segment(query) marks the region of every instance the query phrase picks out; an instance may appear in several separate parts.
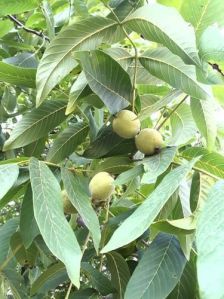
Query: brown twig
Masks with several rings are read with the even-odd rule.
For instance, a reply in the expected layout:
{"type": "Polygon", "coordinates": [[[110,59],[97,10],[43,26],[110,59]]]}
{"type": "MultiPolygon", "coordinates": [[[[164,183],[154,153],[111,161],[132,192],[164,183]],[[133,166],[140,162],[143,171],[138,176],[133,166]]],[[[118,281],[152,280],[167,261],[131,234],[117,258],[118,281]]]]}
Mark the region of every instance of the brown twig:
{"type": "Polygon", "coordinates": [[[15,17],[12,15],[8,15],[8,18],[11,20],[22,29],[29,33],[31,33],[40,37],[48,41],[49,43],[50,41],[49,37],[48,37],[42,32],[41,31],[37,31],[33,29],[27,27],[15,17]]]}

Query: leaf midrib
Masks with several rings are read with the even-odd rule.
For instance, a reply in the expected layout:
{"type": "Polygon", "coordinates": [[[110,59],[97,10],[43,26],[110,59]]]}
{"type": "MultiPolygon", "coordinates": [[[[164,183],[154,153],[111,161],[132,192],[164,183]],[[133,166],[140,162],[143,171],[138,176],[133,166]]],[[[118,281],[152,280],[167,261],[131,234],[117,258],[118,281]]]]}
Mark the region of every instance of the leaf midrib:
{"type": "Polygon", "coordinates": [[[178,49],[179,50],[185,54],[191,62],[192,61],[194,64],[198,65],[199,63],[193,59],[190,55],[190,54],[187,53],[184,48],[182,48],[168,35],[167,34],[164,30],[160,29],[157,24],[153,23],[153,22],[146,19],[142,17],[135,17],[130,20],[127,20],[124,22],[121,23],[124,24],[130,22],[128,21],[132,22],[133,20],[137,20],[144,21],[148,23],[152,26],[157,28],[157,30],[158,30],[164,34],[168,40],[173,42],[178,49]]]}
{"type": "MultiPolygon", "coordinates": [[[[86,36],[82,39],[76,44],[68,51],[66,52],[54,67],[49,74],[46,79],[45,82],[44,87],[43,85],[41,94],[39,98],[42,98],[42,95],[44,90],[46,86],[48,81],[52,74],[58,66],[65,58],[67,56],[77,47],[90,37],[98,34],[102,31],[114,26],[114,25],[118,25],[117,24],[115,21],[113,24],[109,24],[109,25],[99,29],[92,34],[90,34],[86,36]]],[[[45,57],[44,57],[45,59],[48,55],[45,57]]],[[[60,39],[59,37],[58,39],[60,39]]]]}
{"type": "MultiPolygon", "coordinates": [[[[168,62],[157,59],[159,58],[152,57],[143,56],[139,57],[147,60],[150,60],[154,62],[160,63],[166,66],[168,66],[174,69],[181,74],[186,77],[191,81],[199,87],[197,88],[200,88],[201,92],[202,90],[204,94],[205,92],[207,96],[208,96],[207,92],[198,84],[198,82],[191,77],[189,77],[189,75],[184,72],[183,72],[174,65],[173,64],[169,64],[168,62]]],[[[199,98],[194,97],[197,99],[199,98]]]]}
{"type": "Polygon", "coordinates": [[[155,272],[152,278],[149,282],[142,294],[140,298],[141,299],[142,299],[146,291],[149,287],[151,283],[154,279],[156,275],[157,275],[160,268],[165,258],[170,247],[172,241],[174,237],[172,236],[170,239],[166,249],[160,262],[158,265],[158,267],[157,267],[155,272]]]}

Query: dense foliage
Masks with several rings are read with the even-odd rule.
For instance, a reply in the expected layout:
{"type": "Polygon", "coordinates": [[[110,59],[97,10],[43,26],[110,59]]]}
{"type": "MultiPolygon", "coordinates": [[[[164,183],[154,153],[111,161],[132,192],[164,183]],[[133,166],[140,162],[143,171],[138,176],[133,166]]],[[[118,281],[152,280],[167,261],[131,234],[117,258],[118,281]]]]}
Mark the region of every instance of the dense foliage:
{"type": "MultiPolygon", "coordinates": [[[[224,0],[160,0],[156,1],[130,0],[42,0],[0,0],[0,224],[0,298],[26,299],[53,298],[79,299],[84,298],[167,299],[219,299],[224,298],[223,270],[224,234],[224,110],[224,0]],[[139,118],[142,129],[151,128],[158,130],[157,145],[148,149],[146,156],[136,149],[145,148],[134,139],[139,130],[139,118]],[[135,128],[122,123],[132,138],[124,138],[118,135],[113,121],[123,109],[133,111],[137,116],[135,128]],[[108,172],[111,176],[104,174],[89,187],[90,180],[99,172],[108,172]],[[93,188],[97,198],[91,198],[90,192],[93,188]],[[164,142],[160,149],[161,134],[164,142]],[[108,190],[106,184],[114,184],[108,190]],[[103,187],[100,193],[94,189],[103,187]]],[[[146,135],[142,135],[143,143],[151,142],[146,135]]]]}

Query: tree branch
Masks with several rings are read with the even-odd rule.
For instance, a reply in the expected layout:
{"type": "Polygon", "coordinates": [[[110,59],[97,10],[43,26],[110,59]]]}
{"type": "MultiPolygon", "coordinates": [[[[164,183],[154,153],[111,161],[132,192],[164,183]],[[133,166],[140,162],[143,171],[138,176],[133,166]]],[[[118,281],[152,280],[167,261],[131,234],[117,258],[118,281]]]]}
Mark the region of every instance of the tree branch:
{"type": "Polygon", "coordinates": [[[27,27],[22,23],[15,17],[11,15],[8,15],[8,18],[11,20],[17,25],[24,30],[29,33],[31,33],[40,37],[43,38],[49,42],[50,42],[49,36],[48,38],[46,35],[45,36],[43,32],[37,31],[33,29],[27,27]]]}

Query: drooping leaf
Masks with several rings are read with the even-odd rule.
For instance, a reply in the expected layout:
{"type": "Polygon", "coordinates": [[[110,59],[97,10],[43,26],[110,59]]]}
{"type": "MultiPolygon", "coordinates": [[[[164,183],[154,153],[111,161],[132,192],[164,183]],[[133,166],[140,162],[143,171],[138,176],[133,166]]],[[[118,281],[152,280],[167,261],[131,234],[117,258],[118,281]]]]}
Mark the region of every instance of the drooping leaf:
{"type": "Polygon", "coordinates": [[[86,88],[88,83],[85,76],[84,72],[81,72],[81,73],[77,78],[70,90],[69,100],[68,105],[66,109],[66,115],[69,114],[74,111],[76,103],[79,98],[83,96],[83,97],[85,96],[85,92],[84,92],[86,88]]]}
{"type": "Polygon", "coordinates": [[[112,126],[111,125],[109,126],[104,126],[99,132],[96,138],[90,145],[86,150],[83,155],[88,158],[97,158],[115,156],[121,156],[122,154],[133,153],[137,151],[134,139],[124,139],[119,136],[112,130],[112,126]]]}
{"type": "Polygon", "coordinates": [[[116,299],[123,299],[124,297],[125,290],[130,277],[130,272],[126,261],[125,260],[119,253],[115,252],[111,252],[106,254],[107,260],[108,268],[111,274],[111,281],[112,285],[116,288],[117,292],[114,296],[113,298],[116,299]]]}
{"type": "Polygon", "coordinates": [[[89,279],[90,280],[93,287],[100,292],[100,294],[104,296],[114,292],[115,290],[112,286],[110,280],[104,275],[96,269],[89,263],[85,262],[84,261],[81,265],[81,269],[89,279]]]}
{"type": "Polygon", "coordinates": [[[173,114],[171,115],[170,120],[171,125],[172,135],[171,139],[169,140],[169,144],[174,145],[181,145],[186,143],[193,138],[195,138],[196,132],[196,128],[189,105],[185,104],[182,104],[181,106],[177,108],[173,114]]]}
{"type": "Polygon", "coordinates": [[[17,148],[24,146],[45,136],[52,129],[62,122],[66,117],[65,115],[66,103],[64,100],[51,100],[53,101],[48,101],[39,107],[34,109],[30,112],[24,115],[22,119],[16,126],[11,134],[10,138],[5,142],[3,150],[7,150],[17,148]]]}
{"type": "Polygon", "coordinates": [[[210,100],[205,100],[201,101],[192,98],[191,101],[191,109],[194,120],[198,128],[202,135],[206,140],[206,142],[208,150],[213,150],[215,143],[217,132],[216,118],[215,114],[214,103],[210,100]]]}
{"type": "Polygon", "coordinates": [[[33,205],[32,192],[31,187],[32,186],[28,185],[23,200],[21,208],[20,221],[20,232],[24,245],[26,248],[30,247],[30,246],[35,238],[39,233],[39,230],[36,221],[34,217],[33,205]]]}
{"type": "Polygon", "coordinates": [[[31,290],[31,296],[37,293],[40,294],[44,294],[50,290],[55,288],[60,284],[69,279],[68,278],[64,264],[60,262],[57,263],[52,265],[51,265],[36,279],[32,285],[31,290]]]}
{"type": "Polygon", "coordinates": [[[197,283],[196,262],[196,257],[194,253],[192,252],[191,256],[190,261],[187,262],[182,275],[176,286],[166,299],[184,299],[188,298],[195,299],[197,298],[197,283]]]}
{"type": "Polygon", "coordinates": [[[64,217],[62,203],[60,186],[50,169],[43,163],[32,157],[30,164],[30,174],[33,197],[34,214],[41,234],[45,242],[53,254],[65,264],[70,280],[79,288],[80,263],[82,254],[80,248],[73,231],[64,217]]]}
{"type": "Polygon", "coordinates": [[[201,156],[201,157],[197,163],[195,164],[195,168],[202,171],[202,172],[213,175],[218,178],[224,178],[224,156],[218,153],[214,152],[209,152],[207,149],[199,147],[191,147],[181,153],[181,156],[186,159],[189,160],[193,159],[195,157],[201,156]]]}
{"type": "Polygon", "coordinates": [[[179,89],[193,97],[200,99],[207,99],[210,95],[208,88],[204,85],[197,82],[196,77],[195,69],[193,66],[185,65],[181,59],[177,56],[173,54],[165,48],[156,48],[158,49],[146,51],[143,56],[139,58],[141,64],[153,75],[166,82],[175,88],[179,89]]]}
{"type": "Polygon", "coordinates": [[[124,23],[127,27],[143,35],[145,38],[163,45],[163,46],[167,47],[170,51],[179,56],[188,64],[200,64],[197,52],[194,30],[185,22],[181,16],[175,9],[158,4],[152,4],[141,7],[125,20],[124,23]]]}
{"type": "Polygon", "coordinates": [[[95,50],[97,51],[79,53],[78,57],[81,59],[81,63],[85,73],[88,83],[90,87],[101,99],[109,110],[112,115],[118,112],[129,105],[130,103],[132,91],[132,86],[131,81],[129,75],[125,71],[119,64],[118,62],[113,59],[107,54],[101,51],[95,50]]]}
{"type": "Polygon", "coordinates": [[[62,31],[58,35],[51,43],[45,52],[42,58],[37,71],[37,97],[36,102],[39,106],[52,89],[78,64],[72,57],[72,52],[83,50],[88,50],[95,49],[97,45],[107,40],[108,42],[108,36],[115,34],[118,27],[117,23],[113,20],[94,16],[96,17],[90,17],[73,24],[62,31]]]}
{"type": "Polygon", "coordinates": [[[144,160],[140,162],[138,162],[138,164],[142,163],[144,167],[145,173],[142,178],[141,183],[144,184],[148,184],[155,179],[164,172],[165,172],[173,160],[174,157],[176,153],[176,147],[169,147],[162,149],[158,154],[153,156],[144,158],[144,160]]]}
{"type": "Polygon", "coordinates": [[[224,246],[224,238],[222,232],[224,228],[224,204],[223,200],[224,194],[224,181],[222,180],[217,182],[209,194],[203,209],[199,217],[196,233],[197,256],[197,270],[199,286],[201,297],[205,299],[222,298],[224,293],[224,289],[223,280],[224,270],[222,266],[222,261],[224,246]]]}
{"type": "Polygon", "coordinates": [[[16,2],[13,0],[1,0],[0,5],[0,16],[5,16],[11,14],[17,14],[28,11],[34,9],[38,5],[38,1],[36,0],[17,0],[16,2]]]}
{"type": "Polygon", "coordinates": [[[182,251],[179,243],[176,238],[172,235],[160,233],[156,238],[149,247],[144,253],[129,282],[125,294],[125,299],[149,299],[160,299],[167,298],[168,294],[171,292],[178,282],[181,276],[185,266],[186,260],[182,251]]]}
{"type": "Polygon", "coordinates": [[[7,164],[3,165],[0,165],[0,180],[1,184],[0,191],[0,198],[1,200],[4,196],[10,189],[13,185],[17,179],[19,174],[19,168],[17,164],[7,164]]]}
{"type": "Polygon", "coordinates": [[[9,251],[10,243],[11,236],[14,234],[18,227],[19,219],[17,218],[12,218],[3,225],[1,226],[0,231],[0,241],[1,239],[0,246],[0,270],[3,266],[9,251]]]}
{"type": "Polygon", "coordinates": [[[124,221],[114,233],[112,237],[105,247],[103,248],[102,252],[108,252],[115,249],[127,244],[134,240],[142,234],[149,227],[169,198],[173,194],[192,167],[196,161],[194,160],[189,163],[181,166],[173,170],[166,175],[162,181],[158,186],[141,205],[141,206],[137,208],[133,214],[124,221]],[[128,230],[128,234],[126,233],[128,230]]]}
{"type": "Polygon", "coordinates": [[[1,62],[0,63],[0,81],[6,82],[12,84],[22,86],[34,88],[35,86],[35,81],[36,69],[18,67],[7,63],[1,62]]]}
{"type": "Polygon", "coordinates": [[[47,156],[47,160],[53,162],[53,163],[57,163],[61,161],[65,158],[69,156],[72,152],[74,152],[78,145],[82,143],[85,139],[88,133],[89,128],[87,127],[89,126],[84,123],[80,122],[73,125],[61,132],[55,140],[52,147],[50,149],[47,156]]]}
{"type": "Polygon", "coordinates": [[[83,177],[79,177],[78,175],[74,175],[69,171],[63,168],[62,171],[62,177],[65,188],[68,194],[69,198],[71,202],[75,207],[82,218],[82,219],[89,230],[92,236],[94,244],[96,250],[98,252],[101,235],[99,221],[97,216],[91,205],[91,201],[86,190],[88,190],[88,185],[82,183],[83,177]]]}
{"type": "Polygon", "coordinates": [[[182,7],[181,8],[181,12],[185,19],[193,25],[195,29],[197,37],[201,37],[200,36],[207,27],[215,23],[217,23],[220,25],[224,25],[224,2],[221,0],[199,0],[195,1],[193,0],[189,0],[187,1],[183,1],[182,7]]]}

